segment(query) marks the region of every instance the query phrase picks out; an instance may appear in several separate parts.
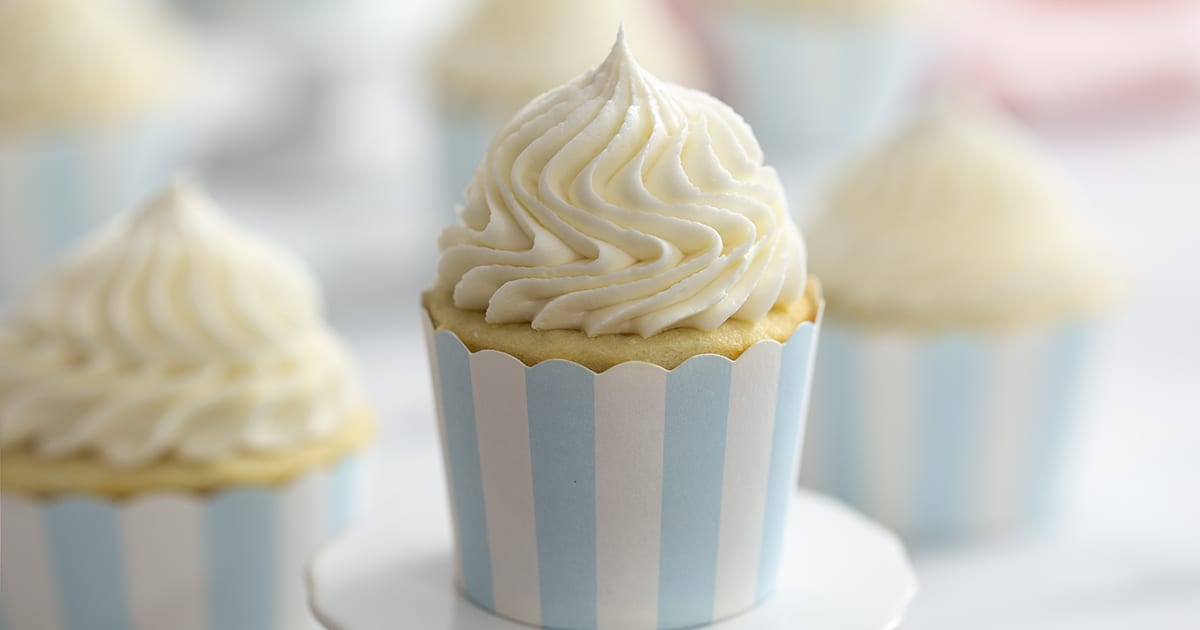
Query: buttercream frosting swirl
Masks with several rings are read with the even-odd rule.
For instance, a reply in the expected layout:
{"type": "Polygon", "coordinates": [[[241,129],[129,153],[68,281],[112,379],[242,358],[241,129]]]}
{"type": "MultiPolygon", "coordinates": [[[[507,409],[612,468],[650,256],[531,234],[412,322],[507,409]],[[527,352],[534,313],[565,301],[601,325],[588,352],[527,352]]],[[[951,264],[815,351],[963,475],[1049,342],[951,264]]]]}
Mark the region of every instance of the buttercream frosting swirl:
{"type": "Polygon", "coordinates": [[[316,440],[342,425],[362,404],[354,375],[340,344],[323,322],[318,292],[312,279],[295,259],[232,225],[202,194],[178,183],[158,199],[97,235],[48,275],[0,328],[0,448],[24,448],[46,457],[96,456],[116,466],[136,466],[168,457],[201,462],[243,453],[273,452],[316,440]]]}
{"type": "Polygon", "coordinates": [[[1111,301],[1120,282],[1109,262],[1075,214],[1068,190],[1032,141],[991,112],[970,103],[947,103],[932,110],[894,138],[869,153],[839,177],[806,230],[811,239],[811,266],[821,278],[833,313],[909,325],[988,325],[1026,323],[1090,311],[1111,301]]]}
{"type": "Polygon", "coordinates": [[[15,132],[67,126],[107,124],[161,110],[180,89],[186,66],[184,50],[164,17],[140,0],[1,0],[0,5],[0,132],[15,132]]]}
{"type": "Polygon", "coordinates": [[[639,66],[621,35],[601,66],[535,100],[497,135],[468,190],[459,225],[448,227],[441,236],[437,285],[452,290],[456,308],[485,311],[490,323],[530,323],[534,329],[577,329],[589,334],[653,334],[672,328],[715,329],[731,318],[756,322],[774,307],[801,298],[806,282],[804,244],[790,216],[780,181],[772,168],[763,165],[763,154],[749,126],[729,108],[707,94],[660,81],[639,66]]]}

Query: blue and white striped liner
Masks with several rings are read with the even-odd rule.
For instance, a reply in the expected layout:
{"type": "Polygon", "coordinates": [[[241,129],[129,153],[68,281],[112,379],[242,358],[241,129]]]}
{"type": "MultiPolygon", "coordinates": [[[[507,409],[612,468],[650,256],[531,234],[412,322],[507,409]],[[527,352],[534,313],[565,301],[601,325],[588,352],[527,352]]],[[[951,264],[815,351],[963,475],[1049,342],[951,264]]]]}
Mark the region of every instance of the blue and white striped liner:
{"type": "Polygon", "coordinates": [[[814,168],[824,166],[895,123],[902,112],[903,102],[919,70],[921,54],[910,19],[859,21],[766,15],[752,9],[728,8],[735,13],[723,17],[716,26],[729,60],[730,101],[754,128],[767,153],[769,162],[799,161],[814,168]]]}
{"type": "Polygon", "coordinates": [[[311,553],[346,525],[356,502],[359,459],[351,456],[330,469],[311,473],[281,488],[254,486],[232,489],[207,497],[169,493],[149,493],[121,503],[81,495],[42,500],[7,492],[0,495],[0,522],[3,568],[0,578],[0,630],[298,630],[319,627],[308,612],[302,574],[311,553]]]}
{"type": "Polygon", "coordinates": [[[120,213],[129,210],[162,187],[176,166],[174,125],[165,120],[154,120],[88,133],[65,132],[55,135],[26,135],[0,140],[0,305],[12,298],[80,238],[120,213]]]}
{"type": "Polygon", "coordinates": [[[662,629],[698,626],[745,611],[772,594],[789,502],[794,485],[818,324],[803,324],[788,343],[760,342],[735,361],[712,355],[696,356],[672,371],[641,362],[623,363],[599,375],[575,363],[555,359],[529,368],[510,355],[490,350],[472,353],[449,331],[436,332],[425,318],[457,542],[459,579],[470,600],[505,617],[534,625],[567,629],[662,629]]]}
{"type": "Polygon", "coordinates": [[[859,330],[830,322],[823,333],[823,347],[814,384],[813,406],[802,477],[806,484],[840,498],[912,540],[929,542],[965,536],[1000,533],[1035,521],[1049,505],[1079,376],[1084,363],[1089,326],[1080,323],[1039,331],[993,335],[933,334],[924,336],[859,330]]]}

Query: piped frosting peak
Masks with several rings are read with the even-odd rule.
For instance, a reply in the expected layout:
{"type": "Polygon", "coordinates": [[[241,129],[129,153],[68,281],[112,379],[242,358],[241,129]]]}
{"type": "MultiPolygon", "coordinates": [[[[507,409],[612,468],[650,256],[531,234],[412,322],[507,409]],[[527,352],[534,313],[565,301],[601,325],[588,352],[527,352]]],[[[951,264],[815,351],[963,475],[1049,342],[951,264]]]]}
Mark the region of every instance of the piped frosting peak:
{"type": "Polygon", "coordinates": [[[0,329],[0,448],[23,448],[48,457],[97,456],[114,465],[135,466],[169,456],[187,460],[209,460],[247,452],[269,452],[294,446],[330,433],[363,403],[343,349],[323,322],[317,286],[297,260],[233,225],[200,191],[179,182],[159,198],[100,233],[50,273],[0,329]]]}
{"type": "Polygon", "coordinates": [[[658,80],[638,64],[621,33],[606,60],[595,69],[531,102],[496,136],[469,189],[459,222],[442,233],[437,286],[452,291],[457,308],[484,311],[490,323],[530,323],[534,329],[579,329],[590,335],[631,333],[646,336],[671,328],[713,329],[730,319],[757,321],[775,306],[801,298],[806,282],[804,245],[789,213],[776,171],[764,165],[762,152],[749,126],[731,109],[708,95],[658,80]]]}

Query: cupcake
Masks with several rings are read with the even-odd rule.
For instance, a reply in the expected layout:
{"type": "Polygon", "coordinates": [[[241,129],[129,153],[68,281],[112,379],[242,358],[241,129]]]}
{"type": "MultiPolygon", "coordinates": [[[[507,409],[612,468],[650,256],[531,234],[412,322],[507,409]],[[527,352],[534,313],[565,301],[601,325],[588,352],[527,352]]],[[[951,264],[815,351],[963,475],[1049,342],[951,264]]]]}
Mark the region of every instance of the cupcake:
{"type": "Polygon", "coordinates": [[[431,364],[456,535],[459,579],[467,598],[484,608],[526,624],[556,628],[684,628],[736,615],[767,598],[773,590],[796,467],[809,377],[822,304],[816,281],[807,277],[804,247],[775,171],[765,165],[752,131],[730,108],[705,94],[659,80],[639,66],[621,36],[602,65],[533,101],[496,135],[469,189],[459,223],[442,232],[436,282],[423,297],[431,364]]]}
{"type": "Polygon", "coordinates": [[[476,8],[448,34],[435,54],[432,70],[442,130],[448,205],[458,203],[492,137],[517,111],[536,96],[569,80],[591,67],[610,48],[612,33],[623,23],[635,41],[642,42],[642,56],[650,70],[692,87],[704,87],[703,56],[697,44],[661,3],[641,0],[592,0],[586,1],[530,0],[480,0],[476,8]]]}
{"type": "Polygon", "coordinates": [[[919,0],[708,0],[711,30],[724,59],[721,76],[729,97],[761,134],[767,156],[806,176],[816,176],[870,139],[884,131],[901,115],[907,90],[912,86],[920,65],[919,0]]]}
{"type": "Polygon", "coordinates": [[[372,422],[343,348],[321,319],[318,293],[311,278],[295,260],[232,225],[197,191],[179,183],[150,204],[99,233],[43,279],[0,327],[0,494],[4,570],[0,580],[0,615],[6,630],[176,628],[287,630],[311,626],[301,580],[307,554],[343,525],[352,511],[359,455],[371,433],[372,422]]]}
{"type": "Polygon", "coordinates": [[[812,266],[824,279],[830,305],[803,473],[806,482],[850,502],[913,540],[929,540],[997,533],[1035,522],[1049,505],[1056,470],[1067,442],[1072,401],[1098,317],[1112,304],[1117,286],[1113,270],[1083,228],[1075,223],[1068,194],[1030,141],[989,112],[962,105],[936,109],[844,173],[810,226],[812,266]]]}
{"type": "Polygon", "coordinates": [[[11,0],[0,3],[0,305],[7,301],[79,237],[148,196],[165,183],[165,167],[172,158],[172,115],[182,87],[183,55],[169,29],[155,15],[129,0],[11,0]]]}

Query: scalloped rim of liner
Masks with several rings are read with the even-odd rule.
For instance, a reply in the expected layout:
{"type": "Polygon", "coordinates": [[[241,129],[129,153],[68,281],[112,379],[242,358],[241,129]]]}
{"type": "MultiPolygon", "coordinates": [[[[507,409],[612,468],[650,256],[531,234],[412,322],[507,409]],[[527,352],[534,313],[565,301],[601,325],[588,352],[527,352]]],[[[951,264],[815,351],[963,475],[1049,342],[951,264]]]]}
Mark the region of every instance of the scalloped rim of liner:
{"type": "Polygon", "coordinates": [[[278,484],[255,482],[225,486],[204,491],[151,490],[118,497],[109,497],[88,492],[65,492],[49,494],[31,493],[8,489],[0,489],[0,494],[35,505],[41,510],[65,502],[86,503],[98,506],[116,507],[121,510],[130,509],[144,502],[170,500],[188,502],[203,506],[232,494],[251,492],[263,492],[274,495],[286,494],[304,483],[313,483],[314,479],[324,475],[328,480],[335,477],[339,468],[346,465],[365,466],[370,456],[370,447],[362,450],[352,451],[322,467],[316,468],[278,484]]]}
{"type": "Polygon", "coordinates": [[[716,359],[723,360],[732,365],[741,360],[754,349],[765,344],[771,344],[782,348],[794,338],[798,332],[806,327],[813,328],[816,335],[823,321],[827,303],[823,298],[818,301],[816,317],[812,320],[803,322],[798,325],[787,342],[780,342],[774,339],[766,339],[756,342],[745,349],[737,359],[731,359],[723,355],[710,353],[694,355],[671,370],[657,364],[643,361],[628,361],[619,363],[601,372],[597,372],[573,360],[557,358],[544,360],[533,365],[529,365],[512,355],[502,351],[487,348],[473,352],[464,344],[459,336],[451,330],[438,330],[434,326],[427,308],[423,305],[419,306],[425,337],[432,340],[443,334],[451,338],[470,356],[486,353],[492,353],[509,358],[528,370],[533,369],[545,364],[558,363],[575,366],[595,376],[599,376],[624,366],[637,365],[649,366],[668,374],[681,369],[696,360],[709,360],[716,359]]]}

